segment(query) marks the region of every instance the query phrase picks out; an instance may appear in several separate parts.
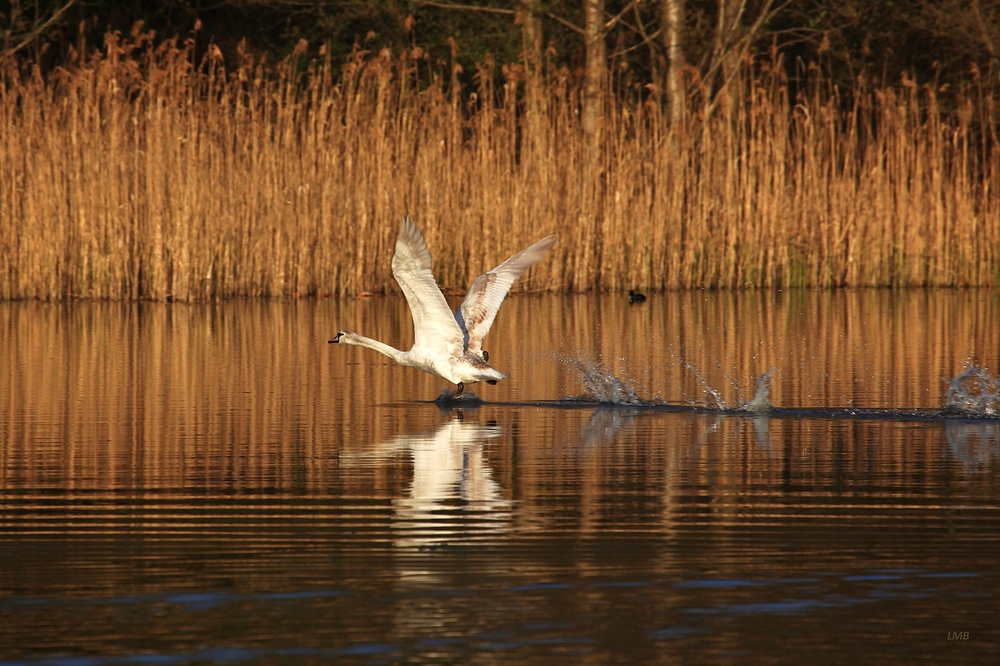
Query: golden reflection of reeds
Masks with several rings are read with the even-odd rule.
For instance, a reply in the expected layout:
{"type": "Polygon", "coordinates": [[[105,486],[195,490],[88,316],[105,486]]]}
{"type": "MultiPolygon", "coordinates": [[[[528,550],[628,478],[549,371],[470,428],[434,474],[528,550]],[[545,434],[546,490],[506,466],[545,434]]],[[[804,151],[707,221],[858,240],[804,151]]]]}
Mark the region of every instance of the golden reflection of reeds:
{"type": "Polygon", "coordinates": [[[726,99],[733,107],[705,117],[696,97],[683,124],[670,125],[652,101],[608,100],[601,159],[585,172],[578,109],[579,92],[564,72],[551,72],[530,87],[545,94],[525,105],[525,71],[507,67],[505,86],[495,90],[486,71],[474,96],[463,98],[455,85],[416,83],[421,52],[357,57],[335,81],[329,62],[301,62],[301,54],[270,69],[249,57],[229,72],[212,51],[203,63],[195,63],[191,44],[161,43],[138,33],[127,39],[109,36],[102,51],[82,55],[47,78],[21,73],[9,62],[0,72],[0,299],[79,297],[192,301],[237,296],[378,292],[395,289],[388,266],[399,218],[408,212],[420,222],[435,255],[438,279],[449,290],[463,288],[484,268],[551,231],[563,240],[517,289],[534,290],[773,286],[989,285],[1000,273],[1000,155],[991,128],[998,122],[987,91],[958,92],[955,111],[942,111],[933,90],[905,81],[901,89],[857,87],[852,110],[816,70],[801,97],[792,101],[778,61],[746,72],[744,92],[726,99]]]}
{"type": "MultiPolygon", "coordinates": [[[[0,329],[5,333],[0,361],[0,483],[9,489],[23,483],[66,490],[175,488],[258,489],[264,487],[397,496],[407,479],[396,466],[378,467],[364,483],[340,470],[340,453],[362,452],[381,442],[438,427],[443,418],[433,405],[406,403],[434,399],[445,382],[363,349],[328,346],[328,335],[348,324],[405,349],[412,333],[404,299],[386,299],[202,304],[9,303],[0,306],[0,329]]],[[[958,374],[968,360],[996,368],[995,325],[1000,304],[992,291],[865,291],[855,292],[680,292],[652,298],[643,307],[629,307],[626,298],[540,295],[511,297],[486,344],[496,365],[512,375],[498,386],[470,386],[493,403],[555,399],[583,393],[569,357],[591,357],[620,377],[631,376],[641,397],[705,402],[704,388],[692,373],[695,367],[731,406],[738,402],[730,378],[750,396],[755,375],[777,367],[771,401],[781,407],[942,407],[947,379],[958,374]]],[[[533,447],[560,446],[568,457],[588,456],[587,446],[565,446],[586,439],[587,413],[486,406],[474,418],[496,421],[504,435],[526,443],[509,462],[522,465],[533,447]]],[[[830,425],[850,445],[866,425],[830,425]]],[[[807,444],[790,437],[772,449],[785,455],[807,444]]],[[[889,463],[905,451],[870,453],[889,463]]],[[[697,438],[675,446],[698,450],[697,438]]],[[[773,434],[793,428],[774,421],[773,434]]]]}

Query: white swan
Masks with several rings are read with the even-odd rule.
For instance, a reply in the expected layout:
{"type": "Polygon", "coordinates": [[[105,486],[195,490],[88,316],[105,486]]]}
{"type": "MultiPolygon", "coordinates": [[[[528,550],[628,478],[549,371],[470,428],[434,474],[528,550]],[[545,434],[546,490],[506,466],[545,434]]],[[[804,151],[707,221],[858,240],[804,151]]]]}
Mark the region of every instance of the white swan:
{"type": "Polygon", "coordinates": [[[539,262],[557,239],[550,235],[509,258],[491,271],[480,276],[474,281],[458,311],[453,315],[432,274],[432,259],[421,232],[408,217],[404,217],[392,261],[392,271],[407,300],[414,323],[414,344],[406,353],[382,342],[348,331],[340,331],[329,342],[355,345],[373,349],[391,358],[401,365],[417,368],[457,384],[456,396],[462,394],[465,384],[483,381],[494,384],[508,376],[488,365],[488,353],[482,350],[482,341],[489,331],[504,298],[515,281],[530,267],[539,262]]]}

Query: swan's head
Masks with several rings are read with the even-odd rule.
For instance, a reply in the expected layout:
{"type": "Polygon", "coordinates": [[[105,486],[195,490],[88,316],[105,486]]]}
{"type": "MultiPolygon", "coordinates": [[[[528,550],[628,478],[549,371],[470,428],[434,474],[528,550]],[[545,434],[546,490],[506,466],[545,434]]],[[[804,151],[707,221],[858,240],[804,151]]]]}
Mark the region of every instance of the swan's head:
{"type": "Polygon", "coordinates": [[[345,343],[349,344],[352,343],[353,333],[349,331],[339,331],[333,338],[328,341],[330,343],[345,343]]]}

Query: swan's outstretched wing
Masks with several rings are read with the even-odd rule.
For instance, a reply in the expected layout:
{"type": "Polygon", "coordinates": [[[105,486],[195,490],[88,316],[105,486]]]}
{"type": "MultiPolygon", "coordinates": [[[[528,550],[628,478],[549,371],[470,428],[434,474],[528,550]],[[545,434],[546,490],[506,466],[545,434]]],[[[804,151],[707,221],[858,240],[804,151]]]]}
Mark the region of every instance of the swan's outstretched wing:
{"type": "Polygon", "coordinates": [[[455,317],[465,334],[466,349],[476,354],[480,354],[482,340],[488,334],[500,306],[512,285],[520,278],[527,269],[540,261],[548,250],[557,240],[553,234],[512,256],[494,269],[480,276],[475,280],[455,317]]]}
{"type": "Polygon", "coordinates": [[[444,351],[450,355],[462,355],[464,336],[432,274],[432,259],[421,232],[409,218],[405,217],[398,236],[392,261],[392,271],[405,296],[412,314],[414,326],[414,348],[435,349],[444,351]]]}

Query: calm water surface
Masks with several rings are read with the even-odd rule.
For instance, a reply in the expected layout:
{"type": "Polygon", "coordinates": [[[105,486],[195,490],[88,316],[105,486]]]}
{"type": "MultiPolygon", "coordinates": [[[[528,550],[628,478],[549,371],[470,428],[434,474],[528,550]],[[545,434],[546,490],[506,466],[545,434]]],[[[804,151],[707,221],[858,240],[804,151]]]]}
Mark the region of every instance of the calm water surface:
{"type": "Polygon", "coordinates": [[[1000,419],[941,416],[951,381],[972,363],[990,370],[958,387],[989,407],[1000,357],[1000,296],[991,291],[668,293],[631,308],[622,296],[521,296],[508,299],[486,344],[492,363],[512,377],[496,386],[470,386],[485,402],[450,408],[433,404],[446,382],[391,363],[369,350],[326,345],[329,336],[346,327],[405,348],[413,337],[402,298],[204,305],[0,303],[0,664],[359,663],[845,663],[984,663],[1000,652],[1000,419]],[[755,396],[757,377],[771,371],[771,414],[732,411],[755,396]]]}

